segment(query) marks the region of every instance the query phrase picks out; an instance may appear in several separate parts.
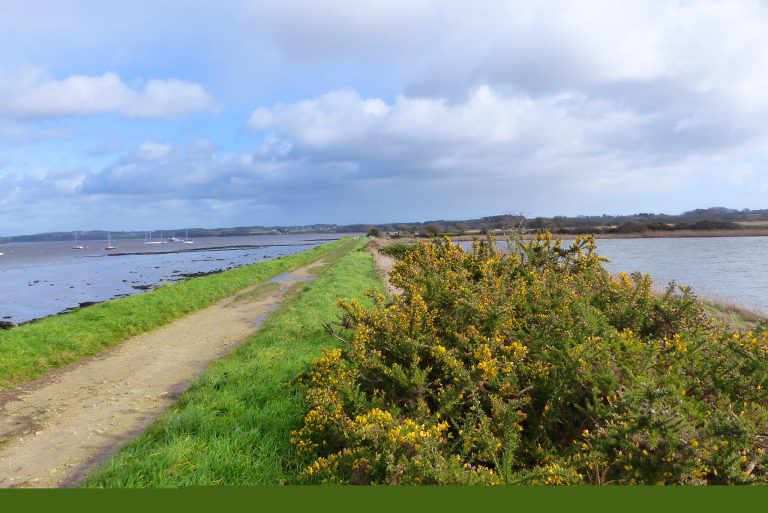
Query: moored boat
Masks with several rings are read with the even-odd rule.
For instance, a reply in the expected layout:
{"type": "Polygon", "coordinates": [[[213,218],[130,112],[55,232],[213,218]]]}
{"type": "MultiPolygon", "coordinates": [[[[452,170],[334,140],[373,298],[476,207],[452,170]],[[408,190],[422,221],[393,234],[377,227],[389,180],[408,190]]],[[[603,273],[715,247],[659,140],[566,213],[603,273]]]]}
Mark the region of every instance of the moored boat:
{"type": "Polygon", "coordinates": [[[117,249],[116,247],[112,245],[111,238],[111,233],[109,233],[108,236],[108,243],[104,250],[109,251],[117,249]]]}
{"type": "Polygon", "coordinates": [[[72,249],[77,250],[82,250],[86,248],[78,242],[78,232],[75,232],[74,236],[75,238],[75,244],[72,248],[72,249]]]}

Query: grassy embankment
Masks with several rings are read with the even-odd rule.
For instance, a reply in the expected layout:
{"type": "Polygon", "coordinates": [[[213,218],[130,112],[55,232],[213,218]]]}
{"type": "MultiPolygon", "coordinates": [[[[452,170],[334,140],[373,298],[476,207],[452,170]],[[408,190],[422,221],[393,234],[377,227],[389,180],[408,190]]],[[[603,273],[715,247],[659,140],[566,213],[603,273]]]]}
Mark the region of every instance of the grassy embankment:
{"type": "Polygon", "coordinates": [[[161,287],[153,291],[106,302],[63,315],[48,318],[0,332],[0,389],[37,378],[50,369],[70,363],[114,345],[132,336],[149,331],[184,315],[208,306],[247,287],[262,283],[282,273],[310,263],[336,250],[356,245],[355,239],[342,239],[299,254],[291,255],[211,275],[161,287]]]}
{"type": "Polygon", "coordinates": [[[700,298],[705,313],[708,317],[725,325],[728,329],[741,332],[753,329],[762,321],[768,320],[765,313],[761,310],[744,307],[720,299],[700,298]]]}
{"type": "Polygon", "coordinates": [[[290,441],[290,431],[299,426],[304,412],[303,400],[292,383],[320,353],[322,348],[336,346],[338,342],[323,329],[324,323],[335,320],[339,313],[336,303],[339,298],[361,298],[364,289],[382,289],[382,284],[373,267],[372,259],[361,241],[355,251],[348,252],[298,294],[286,302],[263,326],[259,331],[235,351],[218,362],[181,397],[180,401],[143,434],[132,442],[86,481],[86,486],[107,487],[171,487],[193,485],[240,485],[273,484],[293,478],[299,470],[290,441]]]}

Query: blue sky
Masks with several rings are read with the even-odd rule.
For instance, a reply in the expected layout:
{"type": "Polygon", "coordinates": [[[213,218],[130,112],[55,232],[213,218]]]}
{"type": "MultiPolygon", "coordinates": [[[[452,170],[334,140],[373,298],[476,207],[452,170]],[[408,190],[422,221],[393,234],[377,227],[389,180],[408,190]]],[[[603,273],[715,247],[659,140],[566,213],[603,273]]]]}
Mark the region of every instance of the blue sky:
{"type": "Polygon", "coordinates": [[[0,0],[0,31],[4,38],[0,61],[0,235],[62,230],[375,222],[477,217],[512,212],[530,215],[625,213],[644,211],[676,212],[715,205],[743,208],[768,208],[768,94],[768,5],[760,1],[602,1],[472,2],[415,0],[378,2],[289,0],[212,2],[164,0],[123,2],[56,0],[0,0]]]}

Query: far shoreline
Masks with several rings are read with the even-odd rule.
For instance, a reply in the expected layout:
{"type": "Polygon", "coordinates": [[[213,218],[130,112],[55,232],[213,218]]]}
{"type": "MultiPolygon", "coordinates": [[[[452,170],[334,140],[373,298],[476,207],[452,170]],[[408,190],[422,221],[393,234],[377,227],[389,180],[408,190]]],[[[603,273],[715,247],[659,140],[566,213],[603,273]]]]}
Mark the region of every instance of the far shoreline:
{"type": "MultiPolygon", "coordinates": [[[[562,239],[573,239],[577,237],[592,236],[596,239],[625,239],[648,238],[706,238],[729,237],[768,237],[768,229],[737,229],[733,230],[672,230],[668,231],[654,230],[632,233],[587,233],[581,234],[552,232],[553,238],[562,239]]],[[[444,234],[454,240],[461,241],[469,241],[478,238],[482,238],[487,235],[480,233],[473,234],[444,234]]],[[[497,237],[504,237],[505,231],[493,231],[488,233],[497,237]]],[[[527,233],[523,236],[527,239],[535,239],[536,233],[527,233]]],[[[410,236],[402,236],[403,239],[414,238],[410,236]]],[[[389,237],[397,240],[397,236],[393,237],[389,237]]]]}

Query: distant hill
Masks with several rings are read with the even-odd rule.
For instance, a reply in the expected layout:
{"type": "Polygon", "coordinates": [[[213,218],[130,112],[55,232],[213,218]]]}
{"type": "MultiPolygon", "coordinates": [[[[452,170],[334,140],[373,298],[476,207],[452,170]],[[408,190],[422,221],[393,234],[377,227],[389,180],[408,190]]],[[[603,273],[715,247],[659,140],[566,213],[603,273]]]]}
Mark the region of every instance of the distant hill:
{"type": "MultiPolygon", "coordinates": [[[[763,221],[768,229],[768,209],[753,210],[747,209],[740,210],[721,207],[713,207],[704,209],[697,209],[675,215],[660,213],[640,213],[628,215],[574,216],[535,217],[527,219],[522,216],[508,214],[464,220],[437,220],[395,223],[338,225],[334,224],[318,224],[299,226],[257,226],[207,229],[202,227],[189,229],[190,238],[300,233],[364,233],[372,228],[391,233],[455,233],[478,232],[505,229],[524,224],[525,228],[532,230],[548,230],[559,233],[629,233],[645,231],[702,230],[724,230],[741,229],[751,225],[760,225],[763,221]]],[[[74,232],[52,232],[0,238],[0,242],[67,241],[74,239],[74,232]]],[[[141,231],[110,232],[114,240],[143,238],[147,232],[141,231]]],[[[82,231],[77,233],[81,240],[103,240],[107,238],[107,231],[82,231]]],[[[181,237],[186,232],[184,228],[153,231],[155,237],[176,235],[181,237]]]]}
{"type": "MultiPolygon", "coordinates": [[[[277,227],[266,227],[262,226],[244,227],[218,228],[211,229],[205,228],[189,228],[189,238],[262,235],[273,234],[302,233],[338,233],[338,225],[320,224],[303,226],[277,227]]],[[[80,240],[105,240],[110,233],[113,240],[126,239],[143,239],[148,231],[115,231],[109,232],[101,230],[91,230],[89,231],[67,232],[52,232],[6,237],[0,237],[0,242],[30,242],[53,241],[72,241],[76,232],[80,240]]],[[[186,228],[179,229],[157,230],[152,232],[153,238],[169,237],[173,236],[181,237],[185,236],[186,228]]]]}
{"type": "Polygon", "coordinates": [[[581,234],[594,233],[629,233],[645,231],[704,230],[737,230],[765,222],[764,227],[768,228],[768,209],[756,210],[740,210],[722,207],[702,208],[674,215],[661,213],[641,213],[626,215],[577,216],[573,217],[563,216],[527,218],[519,215],[499,215],[466,220],[436,220],[421,222],[366,225],[355,225],[338,227],[343,230],[366,231],[373,226],[382,232],[419,233],[453,233],[480,232],[523,226],[529,230],[547,230],[559,233],[581,234]]]}

